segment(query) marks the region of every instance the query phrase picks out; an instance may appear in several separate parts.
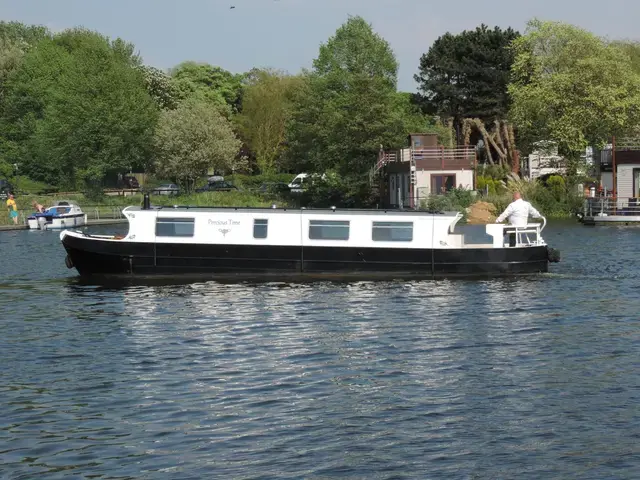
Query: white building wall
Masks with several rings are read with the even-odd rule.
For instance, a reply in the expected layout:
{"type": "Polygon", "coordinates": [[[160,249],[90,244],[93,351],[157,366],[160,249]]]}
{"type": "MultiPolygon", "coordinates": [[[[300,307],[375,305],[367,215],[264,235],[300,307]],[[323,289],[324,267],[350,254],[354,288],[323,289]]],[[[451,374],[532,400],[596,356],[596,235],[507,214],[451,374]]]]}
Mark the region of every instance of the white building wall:
{"type": "Polygon", "coordinates": [[[459,187],[461,184],[464,189],[473,189],[473,170],[450,170],[434,171],[418,170],[416,173],[416,195],[421,199],[428,197],[431,193],[431,179],[432,175],[456,175],[456,182],[455,187],[459,187]]]}
{"type": "Polygon", "coordinates": [[[634,197],[633,186],[633,168],[640,168],[640,165],[620,165],[617,169],[617,198],[627,198],[634,197]]]}

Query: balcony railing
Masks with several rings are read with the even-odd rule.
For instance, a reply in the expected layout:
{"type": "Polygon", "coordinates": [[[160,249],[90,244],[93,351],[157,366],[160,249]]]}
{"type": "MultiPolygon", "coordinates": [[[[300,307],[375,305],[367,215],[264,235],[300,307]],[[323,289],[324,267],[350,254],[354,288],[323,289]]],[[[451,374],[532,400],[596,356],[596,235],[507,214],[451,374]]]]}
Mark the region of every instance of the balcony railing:
{"type": "Polygon", "coordinates": [[[585,199],[584,204],[584,217],[591,217],[616,215],[623,216],[640,216],[640,198],[605,197],[590,197],[585,199]]]}
{"type": "Polygon", "coordinates": [[[450,149],[446,149],[442,148],[417,148],[411,150],[411,159],[415,162],[416,168],[420,169],[435,170],[470,168],[474,166],[476,155],[476,151],[474,147],[458,147],[450,149]]]}

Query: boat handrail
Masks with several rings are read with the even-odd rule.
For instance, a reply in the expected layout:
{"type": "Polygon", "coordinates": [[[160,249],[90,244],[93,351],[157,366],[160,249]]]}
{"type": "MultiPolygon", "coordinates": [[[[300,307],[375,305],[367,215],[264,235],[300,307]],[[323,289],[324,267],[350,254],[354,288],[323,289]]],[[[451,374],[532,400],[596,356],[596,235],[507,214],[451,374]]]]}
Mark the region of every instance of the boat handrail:
{"type": "Polygon", "coordinates": [[[542,232],[546,226],[547,222],[545,217],[543,216],[541,216],[541,217],[543,221],[542,226],[540,228],[540,232],[542,232]]]}

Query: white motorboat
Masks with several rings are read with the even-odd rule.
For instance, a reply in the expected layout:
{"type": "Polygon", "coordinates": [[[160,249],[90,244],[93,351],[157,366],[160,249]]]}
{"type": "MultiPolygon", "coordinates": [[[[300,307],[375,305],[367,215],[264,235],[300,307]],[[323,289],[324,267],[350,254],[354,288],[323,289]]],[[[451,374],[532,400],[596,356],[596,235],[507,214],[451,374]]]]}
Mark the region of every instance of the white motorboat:
{"type": "Polygon", "coordinates": [[[64,200],[56,203],[41,213],[34,213],[27,218],[27,222],[30,229],[38,229],[42,230],[57,229],[63,229],[84,226],[87,222],[87,216],[76,203],[64,200]]]}

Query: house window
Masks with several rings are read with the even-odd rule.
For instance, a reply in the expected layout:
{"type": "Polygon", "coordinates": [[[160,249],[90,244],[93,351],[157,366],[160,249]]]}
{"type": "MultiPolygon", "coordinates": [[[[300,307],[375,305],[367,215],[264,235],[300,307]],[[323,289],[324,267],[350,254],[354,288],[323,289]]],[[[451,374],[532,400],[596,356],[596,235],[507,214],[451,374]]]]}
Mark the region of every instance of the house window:
{"type": "Polygon", "coordinates": [[[443,175],[431,174],[431,194],[441,194],[451,190],[456,186],[456,174],[441,174],[443,175]]]}
{"type": "Polygon", "coordinates": [[[309,239],[318,240],[349,240],[349,229],[350,221],[344,221],[316,220],[310,220],[309,227],[309,239]]]}
{"type": "Polygon", "coordinates": [[[194,218],[170,218],[166,217],[164,218],[157,218],[156,223],[156,236],[167,237],[193,237],[194,233],[194,218]]]}
{"type": "Polygon", "coordinates": [[[268,226],[268,219],[254,219],[253,236],[257,239],[263,239],[267,238],[268,226]]]}
{"type": "Polygon", "coordinates": [[[411,242],[413,239],[413,222],[373,222],[372,233],[372,240],[377,241],[396,242],[394,241],[405,242],[411,242]]]}

